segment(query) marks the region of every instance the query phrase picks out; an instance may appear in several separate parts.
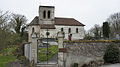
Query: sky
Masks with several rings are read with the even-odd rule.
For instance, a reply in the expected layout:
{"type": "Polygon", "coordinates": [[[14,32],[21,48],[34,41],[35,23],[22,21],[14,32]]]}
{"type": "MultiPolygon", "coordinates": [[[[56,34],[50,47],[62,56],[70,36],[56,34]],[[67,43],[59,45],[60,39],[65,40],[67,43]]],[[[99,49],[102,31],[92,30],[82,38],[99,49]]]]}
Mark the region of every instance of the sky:
{"type": "Polygon", "coordinates": [[[4,11],[9,11],[17,14],[21,14],[26,16],[28,20],[27,23],[30,23],[36,15],[37,17],[38,15],[38,9],[40,5],[47,6],[55,6],[55,17],[61,17],[70,18],[74,18],[82,23],[86,25],[85,28],[85,30],[88,30],[96,24],[102,25],[103,22],[106,21],[106,20],[110,15],[115,13],[120,12],[120,0],[0,0],[0,9],[4,11]]]}

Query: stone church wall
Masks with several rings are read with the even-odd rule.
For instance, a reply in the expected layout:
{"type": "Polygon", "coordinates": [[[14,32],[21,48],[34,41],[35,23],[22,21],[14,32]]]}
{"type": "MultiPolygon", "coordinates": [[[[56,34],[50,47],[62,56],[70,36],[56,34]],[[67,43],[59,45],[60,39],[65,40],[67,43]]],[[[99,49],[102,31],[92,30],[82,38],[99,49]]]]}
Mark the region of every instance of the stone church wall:
{"type": "MultiPolygon", "coordinates": [[[[49,38],[56,38],[57,34],[55,29],[49,29],[48,32],[50,33],[48,37],[49,38]]],[[[40,37],[43,38],[47,38],[46,34],[47,30],[48,29],[41,29],[40,33],[40,37]]]]}
{"type": "Polygon", "coordinates": [[[84,33],[85,31],[84,30],[84,26],[65,26],[59,25],[55,25],[56,29],[56,33],[57,32],[61,31],[61,28],[63,28],[63,32],[65,32],[65,38],[63,38],[68,40],[68,35],[72,34],[72,40],[74,40],[83,39],[85,35],[84,33]],[[71,28],[71,33],[68,32],[68,29],[71,28]],[[78,28],[78,33],[76,33],[76,28],[78,28]]]}
{"type": "MultiPolygon", "coordinates": [[[[50,35],[49,34],[48,38],[56,38],[57,37],[57,33],[61,31],[61,27],[62,28],[65,30],[62,32],[65,32],[65,39],[68,40],[68,36],[71,34],[72,34],[72,38],[71,36],[72,40],[74,40],[83,39],[85,35],[84,32],[84,27],[82,26],[67,26],[55,25],[56,29],[49,29],[50,35]],[[71,33],[68,33],[68,29],[71,28],[71,33]],[[76,28],[78,28],[78,33],[76,33],[76,28]]],[[[40,29],[40,26],[34,25],[36,26],[29,26],[28,30],[29,29],[28,33],[29,35],[29,41],[30,43],[32,39],[31,36],[32,32],[32,28],[34,28],[34,32],[38,33],[39,35],[40,33],[40,37],[44,38],[48,37],[46,35],[46,31],[48,30],[44,29],[40,29]]]]}
{"type": "Polygon", "coordinates": [[[32,37],[31,36],[32,32],[32,28],[34,28],[34,32],[38,33],[39,35],[40,31],[40,26],[34,25],[33,26],[29,26],[28,29],[29,30],[28,33],[28,39],[29,41],[27,42],[32,42],[32,37]]]}
{"type": "MultiPolygon", "coordinates": [[[[91,62],[96,62],[96,64],[101,65],[99,64],[103,64],[103,58],[104,52],[106,49],[107,45],[111,44],[109,43],[64,43],[64,45],[67,49],[67,53],[65,54],[67,54],[66,61],[66,67],[71,67],[74,63],[78,63],[79,65],[79,67],[84,64],[89,64],[91,62]]],[[[114,43],[119,45],[120,45],[120,43],[114,43]]]]}

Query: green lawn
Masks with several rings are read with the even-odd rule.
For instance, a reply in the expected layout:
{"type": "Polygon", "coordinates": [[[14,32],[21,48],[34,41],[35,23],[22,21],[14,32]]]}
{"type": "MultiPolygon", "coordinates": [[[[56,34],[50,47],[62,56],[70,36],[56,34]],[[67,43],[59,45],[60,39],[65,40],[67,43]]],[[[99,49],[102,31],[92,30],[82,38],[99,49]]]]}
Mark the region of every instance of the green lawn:
{"type": "Polygon", "coordinates": [[[1,54],[0,59],[0,67],[6,67],[6,65],[8,62],[16,60],[16,57],[12,56],[2,56],[1,54]]]}
{"type": "Polygon", "coordinates": [[[4,55],[13,55],[13,53],[17,48],[18,50],[18,46],[14,45],[11,45],[6,48],[0,51],[1,54],[4,55]]]}
{"type": "Polygon", "coordinates": [[[0,67],[6,67],[6,64],[9,62],[13,61],[17,59],[14,55],[13,57],[13,51],[15,51],[18,47],[19,46],[11,45],[6,48],[0,51],[0,67]]]}
{"type": "MultiPolygon", "coordinates": [[[[46,52],[47,52],[47,48],[40,48],[38,53],[38,57],[39,61],[47,61],[47,57],[46,52]]],[[[50,45],[50,48],[48,48],[48,53],[49,51],[48,58],[49,59],[51,58],[58,53],[58,46],[56,45],[50,45]]]]}

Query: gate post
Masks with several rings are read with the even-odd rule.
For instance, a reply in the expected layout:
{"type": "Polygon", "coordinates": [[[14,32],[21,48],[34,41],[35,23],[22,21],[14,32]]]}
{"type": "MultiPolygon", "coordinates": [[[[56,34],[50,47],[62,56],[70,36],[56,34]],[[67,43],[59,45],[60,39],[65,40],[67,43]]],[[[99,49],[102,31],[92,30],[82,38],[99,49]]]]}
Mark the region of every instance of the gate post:
{"type": "Polygon", "coordinates": [[[63,44],[64,34],[62,32],[58,32],[57,36],[58,34],[58,50],[59,48],[58,55],[58,67],[64,67],[64,48],[63,44]]]}
{"type": "Polygon", "coordinates": [[[32,59],[34,63],[37,63],[37,42],[38,38],[36,33],[33,33],[32,36],[32,59]]]}

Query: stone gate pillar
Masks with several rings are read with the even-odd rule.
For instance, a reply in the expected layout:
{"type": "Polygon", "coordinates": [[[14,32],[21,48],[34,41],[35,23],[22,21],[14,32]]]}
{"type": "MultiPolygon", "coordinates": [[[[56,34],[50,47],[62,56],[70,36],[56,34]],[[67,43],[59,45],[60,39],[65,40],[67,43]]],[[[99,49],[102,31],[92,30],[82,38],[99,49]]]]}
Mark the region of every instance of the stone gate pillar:
{"type": "Polygon", "coordinates": [[[37,42],[38,38],[36,33],[33,33],[32,36],[32,60],[35,62],[33,63],[37,63],[37,42]]]}
{"type": "Polygon", "coordinates": [[[58,50],[59,48],[58,55],[58,67],[64,67],[64,55],[65,49],[63,45],[63,39],[64,37],[63,32],[58,32],[58,50]]]}

